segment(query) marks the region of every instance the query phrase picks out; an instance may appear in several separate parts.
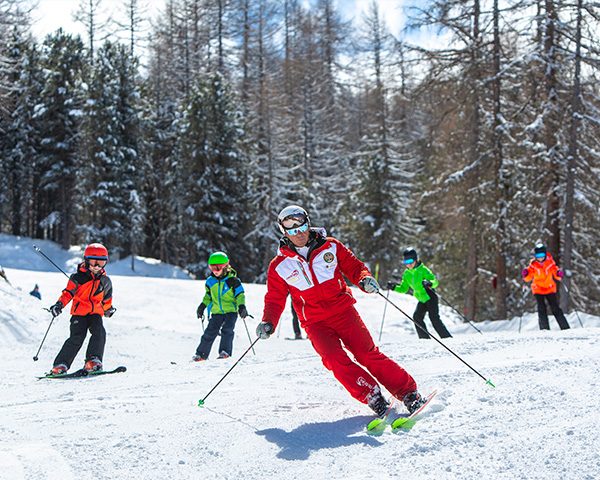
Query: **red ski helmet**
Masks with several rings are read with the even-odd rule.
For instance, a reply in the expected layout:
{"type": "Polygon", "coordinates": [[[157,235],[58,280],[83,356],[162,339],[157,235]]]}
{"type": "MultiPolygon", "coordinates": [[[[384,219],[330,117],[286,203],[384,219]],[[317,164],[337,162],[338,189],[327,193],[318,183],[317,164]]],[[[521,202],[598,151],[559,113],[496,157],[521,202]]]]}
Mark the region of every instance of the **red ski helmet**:
{"type": "Polygon", "coordinates": [[[106,248],[102,244],[98,243],[94,243],[87,245],[84,251],[84,260],[93,259],[107,261],[108,263],[108,252],[106,248]]]}

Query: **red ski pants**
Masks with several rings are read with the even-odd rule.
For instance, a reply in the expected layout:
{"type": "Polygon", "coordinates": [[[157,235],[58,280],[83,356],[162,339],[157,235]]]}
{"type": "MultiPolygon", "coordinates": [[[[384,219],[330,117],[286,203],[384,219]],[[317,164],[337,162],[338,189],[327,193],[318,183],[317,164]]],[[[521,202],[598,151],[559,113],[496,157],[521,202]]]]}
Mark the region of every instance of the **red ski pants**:
{"type": "Polygon", "coordinates": [[[361,402],[367,403],[367,398],[378,382],[386,388],[392,395],[401,400],[408,393],[417,389],[415,380],[401,367],[395,362],[379,351],[356,309],[352,307],[338,316],[306,325],[305,330],[313,346],[322,359],[324,366],[331,371],[335,377],[349,392],[352,396],[361,402]],[[346,350],[354,356],[356,362],[352,361],[348,355],[346,350]]]}

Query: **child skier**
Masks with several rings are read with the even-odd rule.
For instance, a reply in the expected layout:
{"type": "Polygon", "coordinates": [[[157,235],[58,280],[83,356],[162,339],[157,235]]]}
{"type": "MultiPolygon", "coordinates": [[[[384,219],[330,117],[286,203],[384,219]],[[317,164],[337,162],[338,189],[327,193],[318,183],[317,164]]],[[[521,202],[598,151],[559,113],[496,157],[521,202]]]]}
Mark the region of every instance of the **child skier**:
{"type": "Polygon", "coordinates": [[[549,330],[549,322],[545,302],[546,300],[549,304],[553,314],[562,330],[571,328],[570,327],[558,303],[557,294],[557,285],[555,280],[560,281],[564,275],[555,262],[542,243],[537,243],[534,248],[534,256],[527,268],[522,270],[522,277],[525,282],[532,282],[532,291],[537,302],[538,317],[540,330],[549,330]]]}
{"type": "Polygon", "coordinates": [[[220,331],[221,336],[218,359],[223,359],[232,356],[234,329],[238,313],[243,320],[248,314],[245,304],[244,289],[234,269],[230,266],[227,254],[223,252],[216,252],[210,255],[208,262],[209,268],[212,272],[205,282],[205,295],[202,302],[197,309],[197,318],[204,320],[204,310],[208,308],[210,319],[207,327],[196,350],[196,354],[191,358],[195,361],[202,361],[207,360],[213,343],[220,331]]]}
{"type": "Polygon", "coordinates": [[[439,306],[438,297],[434,290],[439,284],[439,282],[429,268],[426,267],[418,258],[417,251],[413,248],[407,248],[403,253],[404,263],[407,268],[403,274],[401,283],[397,284],[393,282],[388,282],[388,288],[399,293],[406,293],[411,288],[414,296],[419,302],[413,315],[413,319],[423,330],[417,327],[417,333],[420,339],[430,339],[424,320],[425,313],[428,312],[433,327],[441,338],[452,337],[439,317],[439,306]]]}
{"type": "Polygon", "coordinates": [[[86,352],[84,369],[88,371],[95,371],[102,370],[102,362],[105,345],[106,333],[103,324],[102,316],[111,317],[116,310],[112,305],[112,284],[104,269],[108,261],[108,251],[101,243],[91,243],[84,249],[84,262],[79,265],[76,273],[72,274],[58,301],[49,308],[53,317],[58,316],[69,302],[73,301],[71,310],[70,335],[55,359],[51,374],[58,375],[67,372],[84,342],[88,330],[92,333],[86,352]]]}

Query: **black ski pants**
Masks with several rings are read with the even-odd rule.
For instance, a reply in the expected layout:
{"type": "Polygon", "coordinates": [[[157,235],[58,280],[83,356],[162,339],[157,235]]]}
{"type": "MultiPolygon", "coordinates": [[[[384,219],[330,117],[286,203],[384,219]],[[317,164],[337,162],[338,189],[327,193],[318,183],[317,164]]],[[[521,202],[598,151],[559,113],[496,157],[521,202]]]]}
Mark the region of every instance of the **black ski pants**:
{"type": "Polygon", "coordinates": [[[430,298],[426,303],[419,302],[413,316],[414,321],[424,329],[422,330],[417,327],[417,333],[420,339],[429,339],[430,337],[427,331],[427,328],[424,321],[425,313],[428,313],[429,317],[434,328],[438,335],[442,338],[452,337],[442,322],[439,315],[439,305],[438,296],[432,291],[428,291],[430,298]]]}
{"type": "Polygon", "coordinates": [[[106,332],[103,325],[102,315],[97,314],[81,316],[75,315],[71,317],[70,324],[70,336],[66,341],[54,361],[54,365],[65,364],[69,369],[84,342],[89,329],[91,335],[86,352],[86,361],[96,356],[102,362],[106,339],[106,332]]]}
{"type": "Polygon", "coordinates": [[[220,332],[221,336],[219,349],[219,353],[225,352],[230,356],[232,355],[235,323],[237,319],[237,312],[232,313],[218,314],[211,315],[208,325],[196,350],[196,354],[202,358],[207,359],[214,341],[220,332]]]}
{"type": "Polygon", "coordinates": [[[537,302],[537,306],[539,325],[540,330],[549,330],[549,322],[545,300],[547,301],[554,316],[561,330],[569,329],[570,327],[565,317],[563,312],[558,303],[558,299],[556,293],[551,293],[549,294],[534,294],[537,302]]]}

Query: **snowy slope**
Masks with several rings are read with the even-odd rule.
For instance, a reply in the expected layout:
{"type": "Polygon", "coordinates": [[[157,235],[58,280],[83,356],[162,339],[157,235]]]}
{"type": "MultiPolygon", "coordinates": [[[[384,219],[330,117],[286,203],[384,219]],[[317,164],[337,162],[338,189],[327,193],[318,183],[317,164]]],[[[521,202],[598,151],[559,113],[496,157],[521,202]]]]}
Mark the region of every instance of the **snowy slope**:
{"type": "MultiPolygon", "coordinates": [[[[64,250],[57,244],[51,241],[19,237],[0,233],[0,266],[29,270],[54,272],[58,270],[39,254],[33,250],[34,244],[63,270],[69,273],[74,271],[77,265],[82,261],[83,253],[81,247],[72,247],[68,250],[64,250]]],[[[134,270],[132,270],[131,255],[117,261],[111,261],[111,270],[113,274],[134,276],[190,279],[189,273],[178,267],[162,263],[160,260],[138,256],[135,257],[134,270]]]]}
{"type": "MultiPolygon", "coordinates": [[[[286,309],[279,335],[256,344],[256,356],[250,352],[207,399],[204,409],[196,406],[250,344],[242,321],[237,322],[234,358],[214,361],[218,345],[214,345],[210,361],[200,364],[189,362],[202,332],[194,311],[203,291],[203,282],[196,281],[112,275],[117,315],[105,321],[108,333],[105,366],[127,365],[128,373],[74,381],[35,380],[35,376],[47,371],[68,333],[68,315],[64,313],[53,324],[38,362],[31,361],[51,318],[41,308],[54,302],[67,280],[60,274],[6,268],[14,289],[0,281],[0,412],[0,480],[43,479],[323,479],[405,478],[466,479],[599,479],[600,436],[597,421],[600,356],[600,319],[582,314],[583,330],[573,315],[567,317],[575,328],[561,333],[551,319],[552,332],[537,332],[533,313],[524,316],[522,333],[518,334],[518,320],[478,324],[484,335],[459,322],[445,309],[441,310],[454,337],[444,342],[498,386],[493,389],[433,341],[418,340],[412,326],[398,313],[388,307],[381,348],[414,375],[422,391],[441,390],[432,413],[408,434],[370,437],[363,432],[366,422],[372,418],[369,409],[352,399],[324,368],[308,341],[285,341],[292,333],[290,314],[286,309]],[[45,298],[42,303],[26,294],[37,281],[45,298]]],[[[376,339],[383,314],[383,299],[355,291],[359,310],[376,339]]],[[[251,333],[260,317],[264,285],[246,285],[249,311],[257,318],[247,323],[251,333]]],[[[390,298],[409,313],[414,309],[413,299],[393,293],[390,298]]],[[[83,350],[73,366],[82,365],[83,350]]]]}

